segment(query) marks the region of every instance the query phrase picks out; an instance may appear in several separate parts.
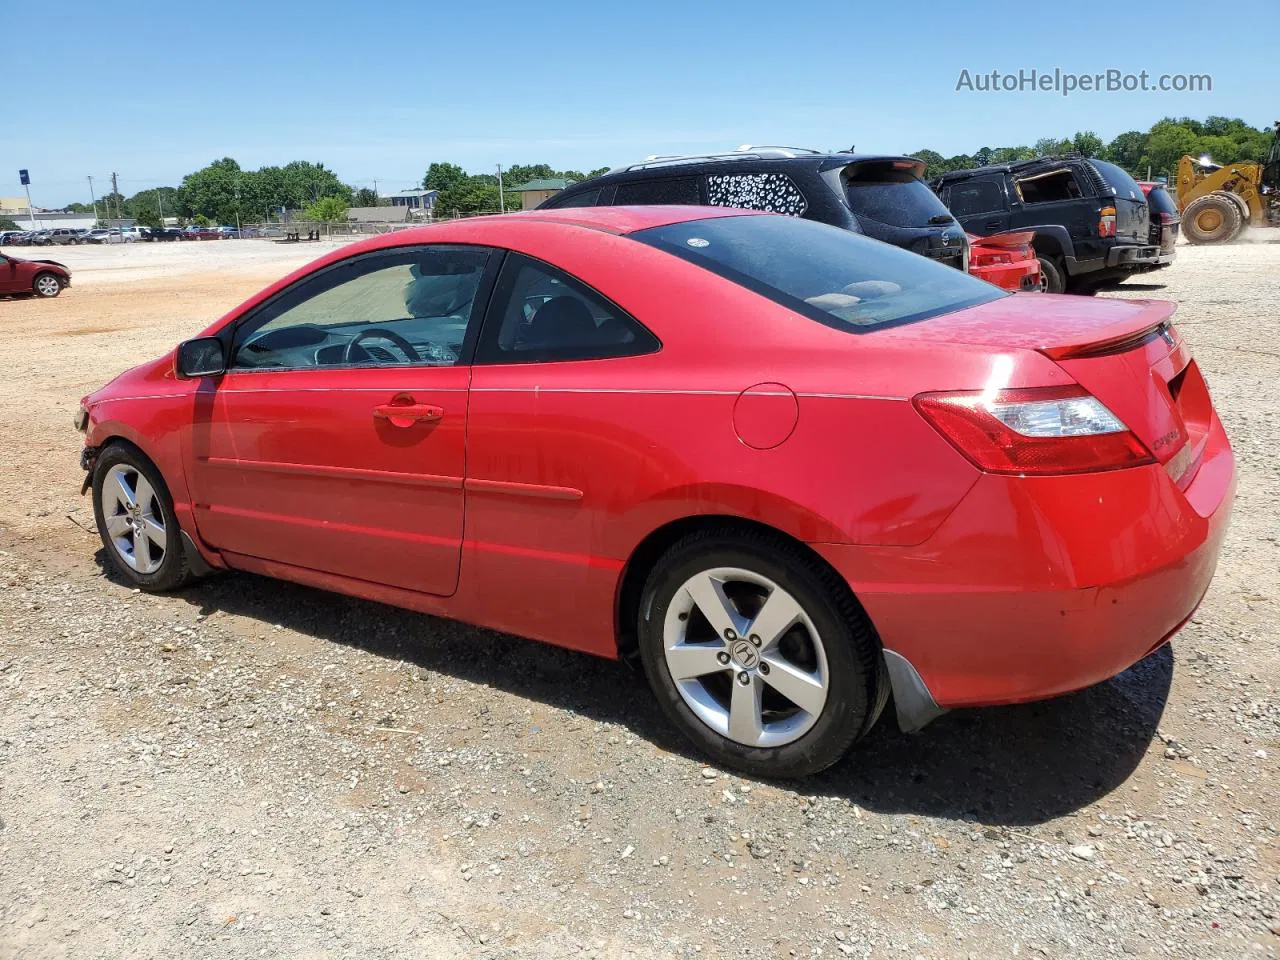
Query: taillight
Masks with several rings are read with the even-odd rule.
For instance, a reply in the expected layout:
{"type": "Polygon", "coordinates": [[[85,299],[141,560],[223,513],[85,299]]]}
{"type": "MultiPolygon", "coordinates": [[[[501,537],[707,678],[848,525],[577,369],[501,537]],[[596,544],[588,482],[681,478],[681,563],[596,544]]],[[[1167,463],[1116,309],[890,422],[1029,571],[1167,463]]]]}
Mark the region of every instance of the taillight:
{"type": "Polygon", "coordinates": [[[1116,237],[1116,208],[1112,206],[1107,206],[1100,209],[1100,218],[1098,224],[1098,233],[1099,237],[1116,237]]]}
{"type": "Polygon", "coordinates": [[[1018,475],[1047,475],[1105,471],[1156,462],[1144,445],[1106,406],[1079,386],[1001,390],[990,395],[985,391],[927,393],[914,397],[915,408],[963,455],[985,472],[1018,475]]]}
{"type": "Polygon", "coordinates": [[[1160,212],[1159,217],[1160,223],[1163,225],[1171,224],[1177,219],[1174,214],[1167,212],[1160,212]]]}

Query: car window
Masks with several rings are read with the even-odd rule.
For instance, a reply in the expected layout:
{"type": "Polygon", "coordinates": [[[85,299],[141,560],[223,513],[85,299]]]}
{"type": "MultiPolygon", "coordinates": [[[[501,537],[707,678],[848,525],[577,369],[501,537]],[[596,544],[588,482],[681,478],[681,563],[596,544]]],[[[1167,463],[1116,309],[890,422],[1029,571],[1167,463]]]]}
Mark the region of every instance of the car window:
{"type": "Polygon", "coordinates": [[[1113,164],[1101,160],[1091,159],[1086,162],[1101,178],[1108,188],[1118,196],[1125,198],[1139,200],[1143,198],[1142,192],[1136,181],[1123,169],[1113,164]]]}
{"type": "Polygon", "coordinates": [[[1170,214],[1177,214],[1177,208],[1167,190],[1160,185],[1152,188],[1147,197],[1150,210],[1153,214],[1165,213],[1170,214]]]}
{"type": "Polygon", "coordinates": [[[596,188],[567,196],[561,199],[557,199],[546,205],[550,208],[557,208],[587,207],[597,205],[602,190],[596,188]]]}
{"type": "Polygon", "coordinates": [[[461,356],[490,251],[479,247],[422,246],[389,250],[344,261],[299,284],[257,312],[236,333],[232,367],[250,369],[385,365],[455,365],[461,356]]]}
{"type": "Polygon", "coordinates": [[[489,317],[477,355],[477,362],[498,363],[522,363],[617,358],[653,352],[661,346],[652,333],[601,294],[553,266],[519,254],[508,253],[494,291],[489,317]]]}
{"type": "Polygon", "coordinates": [[[697,179],[693,177],[666,177],[618,184],[613,204],[618,205],[653,205],[662,204],[695,205],[701,204],[697,179]]]}
{"type": "Polygon", "coordinates": [[[1080,198],[1082,194],[1081,188],[1071,170],[1063,169],[1016,180],[1015,186],[1023,202],[1029,204],[1070,200],[1080,198]]]}
{"type": "Polygon", "coordinates": [[[634,232],[630,237],[692,262],[814,320],[845,332],[860,333],[920,320],[998,299],[1009,294],[962,271],[843,229],[803,219],[769,215],[743,215],[678,223],[634,232]]]}
{"type": "Polygon", "coordinates": [[[790,176],[780,173],[711,174],[706,177],[708,203],[712,205],[758,210],[801,217],[807,208],[807,202],[803,193],[790,176]]]}
{"type": "Polygon", "coordinates": [[[961,217],[1000,210],[1004,207],[1003,193],[997,183],[991,180],[971,180],[952,184],[949,188],[948,204],[955,217],[961,217]]]}
{"type": "Polygon", "coordinates": [[[910,169],[896,169],[891,164],[861,163],[845,168],[845,194],[848,205],[855,215],[891,226],[904,227],[920,227],[952,223],[952,215],[936,194],[910,169]]]}

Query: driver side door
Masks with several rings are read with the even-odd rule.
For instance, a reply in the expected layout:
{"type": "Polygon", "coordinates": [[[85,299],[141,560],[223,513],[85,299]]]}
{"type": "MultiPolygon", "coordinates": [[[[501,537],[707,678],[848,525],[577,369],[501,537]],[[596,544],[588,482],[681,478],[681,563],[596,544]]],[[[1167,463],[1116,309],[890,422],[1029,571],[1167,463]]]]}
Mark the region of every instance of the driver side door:
{"type": "Polygon", "coordinates": [[[463,528],[463,486],[471,352],[498,256],[486,247],[424,245],[383,250],[338,262],[297,283],[239,319],[227,332],[228,370],[220,380],[202,382],[195,395],[189,459],[192,496],[200,537],[222,552],[341,576],[438,595],[451,595],[457,587],[463,528]]]}

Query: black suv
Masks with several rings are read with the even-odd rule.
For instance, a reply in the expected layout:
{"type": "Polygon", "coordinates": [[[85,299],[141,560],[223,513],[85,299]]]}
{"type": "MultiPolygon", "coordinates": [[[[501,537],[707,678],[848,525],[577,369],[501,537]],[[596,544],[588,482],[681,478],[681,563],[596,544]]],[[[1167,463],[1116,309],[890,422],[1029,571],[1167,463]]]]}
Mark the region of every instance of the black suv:
{"type": "Polygon", "coordinates": [[[788,147],[747,147],[724,154],[683,157],[654,157],[572,185],[542,203],[539,209],[594,206],[668,204],[726,206],[787,214],[838,226],[922,254],[962,270],[968,269],[968,242],[963,229],[922,179],[925,164],[910,157],[828,153],[788,147]]]}
{"type": "Polygon", "coordinates": [[[1047,292],[1094,287],[1160,266],[1160,247],[1149,242],[1149,208],[1140,186],[1122,168],[1103,161],[1076,156],[1048,157],[946,173],[932,182],[935,190],[968,233],[984,236],[1010,230],[1035,230],[1034,244],[1047,292]]]}

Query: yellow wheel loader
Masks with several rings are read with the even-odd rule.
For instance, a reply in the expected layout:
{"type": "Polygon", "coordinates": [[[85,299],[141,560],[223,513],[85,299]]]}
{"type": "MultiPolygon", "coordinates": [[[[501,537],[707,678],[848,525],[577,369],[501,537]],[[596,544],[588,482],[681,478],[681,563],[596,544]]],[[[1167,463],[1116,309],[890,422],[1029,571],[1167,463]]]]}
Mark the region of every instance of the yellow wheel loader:
{"type": "Polygon", "coordinates": [[[1263,163],[1251,161],[1221,165],[1206,157],[1182,156],[1177,169],[1176,200],[1182,221],[1182,229],[1189,242],[1197,244],[1224,243],[1234,241],[1246,226],[1280,226],[1280,122],[1277,122],[1267,160],[1263,163]]]}

